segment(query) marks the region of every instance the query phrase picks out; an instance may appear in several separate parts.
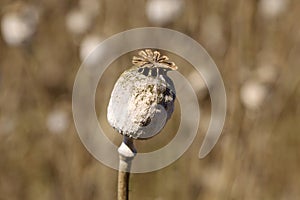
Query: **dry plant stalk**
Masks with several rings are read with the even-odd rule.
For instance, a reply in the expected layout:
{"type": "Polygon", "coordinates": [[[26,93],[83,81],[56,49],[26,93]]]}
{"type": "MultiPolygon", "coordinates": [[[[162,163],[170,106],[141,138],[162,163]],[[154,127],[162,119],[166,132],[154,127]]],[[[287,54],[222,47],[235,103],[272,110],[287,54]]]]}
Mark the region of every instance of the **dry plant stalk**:
{"type": "Polygon", "coordinates": [[[170,119],[174,109],[174,103],[176,96],[174,85],[171,79],[167,75],[167,71],[176,70],[177,66],[172,62],[170,62],[168,57],[160,54],[159,52],[148,49],[139,52],[139,57],[134,56],[132,62],[134,66],[122,74],[116,83],[112,92],[107,111],[107,118],[111,126],[124,136],[124,140],[118,150],[120,158],[118,180],[118,200],[128,200],[128,187],[131,163],[136,153],[133,142],[133,139],[148,139],[159,133],[165,125],[168,119],[170,119]]]}
{"type": "Polygon", "coordinates": [[[128,191],[129,193],[129,178],[130,174],[131,162],[133,159],[136,153],[136,151],[133,144],[133,140],[125,136],[124,135],[124,139],[121,145],[118,150],[119,154],[120,161],[119,162],[118,183],[118,200],[128,200],[129,196],[128,191]]]}

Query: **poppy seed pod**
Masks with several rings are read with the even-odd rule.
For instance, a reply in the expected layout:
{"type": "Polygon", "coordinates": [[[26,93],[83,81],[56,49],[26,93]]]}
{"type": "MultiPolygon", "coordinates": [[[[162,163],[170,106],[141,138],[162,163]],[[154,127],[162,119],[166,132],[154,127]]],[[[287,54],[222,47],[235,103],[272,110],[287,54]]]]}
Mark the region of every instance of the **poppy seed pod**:
{"type": "Polygon", "coordinates": [[[5,12],[1,20],[1,31],[3,39],[8,45],[13,46],[20,46],[25,45],[29,43],[33,37],[36,31],[39,20],[40,11],[37,7],[29,5],[25,3],[21,2],[16,2],[11,5],[6,9],[4,10],[5,12]]]}
{"type": "Polygon", "coordinates": [[[146,139],[152,137],[161,131],[172,114],[174,109],[174,103],[176,95],[174,85],[171,79],[167,76],[167,72],[171,70],[176,70],[177,66],[172,62],[169,62],[168,56],[161,56],[159,52],[147,49],[139,52],[139,57],[134,56],[132,62],[134,66],[128,70],[124,71],[115,84],[112,92],[108,107],[107,114],[108,121],[113,128],[123,135],[135,139],[146,139]]]}

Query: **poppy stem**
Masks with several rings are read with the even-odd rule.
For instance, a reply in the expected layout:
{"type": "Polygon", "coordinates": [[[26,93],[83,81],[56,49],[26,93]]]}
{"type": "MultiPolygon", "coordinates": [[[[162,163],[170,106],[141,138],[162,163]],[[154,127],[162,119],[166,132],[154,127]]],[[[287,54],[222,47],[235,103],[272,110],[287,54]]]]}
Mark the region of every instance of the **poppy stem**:
{"type": "Polygon", "coordinates": [[[124,136],[124,137],[123,141],[118,149],[119,155],[119,163],[118,182],[118,200],[128,200],[129,198],[129,193],[128,195],[129,189],[129,180],[131,165],[131,163],[136,154],[136,150],[134,146],[133,141],[131,138],[124,136]]]}

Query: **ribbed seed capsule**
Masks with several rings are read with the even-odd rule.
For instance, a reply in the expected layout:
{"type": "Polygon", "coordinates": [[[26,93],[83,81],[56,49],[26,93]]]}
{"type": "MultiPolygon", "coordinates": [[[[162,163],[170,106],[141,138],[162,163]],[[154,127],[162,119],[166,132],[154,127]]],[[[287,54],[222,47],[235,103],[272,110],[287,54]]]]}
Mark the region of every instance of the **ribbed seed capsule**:
{"type": "Polygon", "coordinates": [[[120,133],[131,138],[138,139],[147,139],[159,133],[173,113],[174,107],[174,103],[176,95],[174,85],[171,79],[167,76],[167,72],[171,70],[176,70],[177,66],[172,62],[169,62],[168,56],[160,56],[160,52],[147,49],[139,52],[139,57],[134,56],[132,62],[134,66],[122,74],[116,82],[112,92],[108,107],[107,117],[110,125],[120,133]]]}

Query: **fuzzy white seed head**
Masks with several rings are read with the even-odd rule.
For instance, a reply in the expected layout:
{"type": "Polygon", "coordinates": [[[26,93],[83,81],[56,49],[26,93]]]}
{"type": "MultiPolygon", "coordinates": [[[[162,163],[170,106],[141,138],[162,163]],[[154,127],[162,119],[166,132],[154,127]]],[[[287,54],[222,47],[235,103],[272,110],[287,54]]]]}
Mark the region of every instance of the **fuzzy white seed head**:
{"type": "Polygon", "coordinates": [[[102,39],[102,38],[96,35],[88,35],[81,41],[80,46],[80,57],[81,61],[85,61],[83,60],[88,57],[87,63],[85,64],[92,65],[97,64],[100,58],[101,58],[102,50],[101,48],[95,48],[101,43],[102,39]],[[90,55],[88,54],[93,53],[90,55]]]}
{"type": "Polygon", "coordinates": [[[22,7],[16,11],[8,11],[3,17],[1,21],[1,28],[2,36],[5,42],[9,45],[14,46],[18,46],[30,41],[36,31],[37,23],[38,25],[39,15],[38,10],[34,7],[28,6],[24,6],[22,7]]]}
{"type": "Polygon", "coordinates": [[[52,133],[56,134],[64,132],[68,127],[69,125],[69,121],[68,116],[66,112],[62,110],[55,110],[50,113],[49,114],[47,117],[46,125],[49,131],[52,133]]]}
{"type": "Polygon", "coordinates": [[[89,14],[83,10],[77,9],[78,10],[74,10],[68,13],[66,17],[66,26],[69,31],[75,35],[78,35],[86,33],[91,26],[92,23],[91,18],[89,14]]]}
{"type": "Polygon", "coordinates": [[[150,22],[154,24],[154,25],[161,26],[165,25],[174,21],[178,18],[183,10],[184,4],[185,3],[181,0],[150,0],[147,2],[146,9],[146,14],[150,22]]]}
{"type": "Polygon", "coordinates": [[[250,110],[256,110],[261,107],[262,104],[265,99],[267,94],[267,90],[265,86],[262,84],[256,81],[251,81],[253,80],[245,82],[241,88],[240,97],[242,102],[245,106],[247,108],[250,110]]]}
{"type": "Polygon", "coordinates": [[[285,11],[287,7],[288,1],[289,0],[261,0],[259,3],[259,9],[262,15],[266,18],[273,18],[279,15],[285,11]]]}

